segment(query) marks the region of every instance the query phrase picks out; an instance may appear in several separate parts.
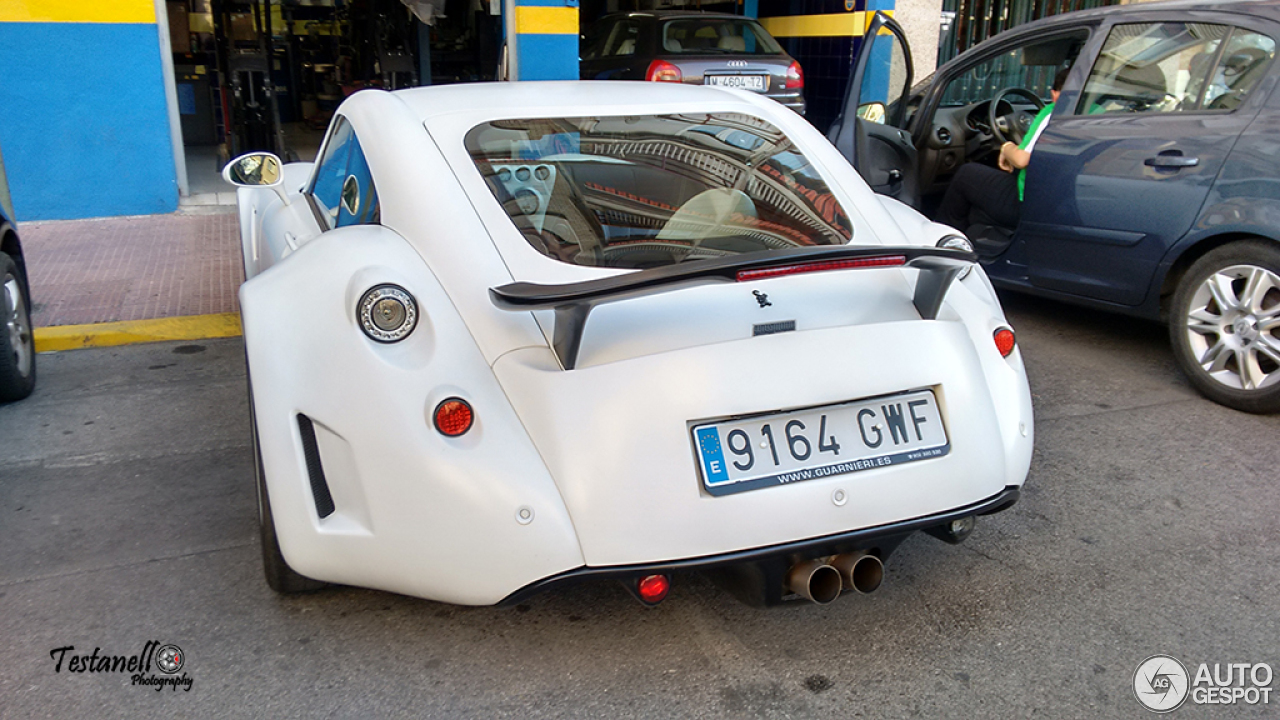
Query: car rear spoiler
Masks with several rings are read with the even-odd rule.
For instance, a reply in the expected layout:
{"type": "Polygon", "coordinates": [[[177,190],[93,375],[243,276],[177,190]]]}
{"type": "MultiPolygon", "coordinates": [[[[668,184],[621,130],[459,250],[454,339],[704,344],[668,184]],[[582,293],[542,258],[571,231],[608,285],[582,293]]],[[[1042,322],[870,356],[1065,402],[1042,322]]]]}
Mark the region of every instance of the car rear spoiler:
{"type": "Polygon", "coordinates": [[[668,265],[589,281],[557,285],[517,282],[490,289],[491,301],[500,309],[511,311],[555,310],[553,349],[564,369],[571,371],[575,366],[587,318],[594,307],[601,304],[720,282],[743,282],[817,271],[880,267],[908,267],[920,270],[915,289],[913,301],[922,319],[936,319],[945,294],[953,279],[978,259],[976,254],[960,250],[926,247],[836,246],[770,250],[668,265]]]}

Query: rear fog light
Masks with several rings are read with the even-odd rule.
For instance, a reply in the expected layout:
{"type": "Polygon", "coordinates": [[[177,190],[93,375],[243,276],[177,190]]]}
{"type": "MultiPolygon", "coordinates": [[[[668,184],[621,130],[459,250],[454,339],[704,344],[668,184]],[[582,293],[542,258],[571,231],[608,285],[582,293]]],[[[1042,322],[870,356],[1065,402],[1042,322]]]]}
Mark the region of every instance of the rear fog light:
{"type": "Polygon", "coordinates": [[[649,575],[639,580],[637,587],[637,594],[644,603],[651,605],[656,605],[666,597],[670,589],[670,579],[665,575],[649,575]]]}
{"type": "Polygon", "coordinates": [[[1002,357],[1008,357],[1014,350],[1016,343],[1015,335],[1012,330],[1006,327],[1002,327],[994,333],[994,341],[996,346],[1002,357]]]}
{"type": "Polygon", "coordinates": [[[474,419],[474,413],[472,408],[466,401],[456,397],[451,397],[441,402],[436,408],[433,414],[433,423],[439,432],[449,437],[457,437],[467,432],[472,426],[474,419]]]}

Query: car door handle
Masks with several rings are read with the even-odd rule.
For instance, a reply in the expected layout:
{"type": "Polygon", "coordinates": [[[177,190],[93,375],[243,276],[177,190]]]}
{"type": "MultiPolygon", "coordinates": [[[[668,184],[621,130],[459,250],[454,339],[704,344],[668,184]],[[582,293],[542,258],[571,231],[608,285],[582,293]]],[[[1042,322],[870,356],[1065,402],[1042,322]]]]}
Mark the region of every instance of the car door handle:
{"type": "Polygon", "coordinates": [[[1155,167],[1174,168],[1193,167],[1199,164],[1199,157],[1186,157],[1179,155],[1160,155],[1145,159],[1144,164],[1148,166],[1155,167]]]}

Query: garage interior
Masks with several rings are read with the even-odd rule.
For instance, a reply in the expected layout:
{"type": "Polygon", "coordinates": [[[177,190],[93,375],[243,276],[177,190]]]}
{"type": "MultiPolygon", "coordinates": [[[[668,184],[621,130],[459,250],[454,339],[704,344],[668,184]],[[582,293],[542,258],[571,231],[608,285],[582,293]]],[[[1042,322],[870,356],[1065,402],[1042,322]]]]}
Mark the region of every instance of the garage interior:
{"type": "MultiPolygon", "coordinates": [[[[313,160],[334,110],[347,95],[369,86],[393,89],[422,85],[492,80],[496,74],[502,42],[501,0],[168,0],[166,7],[190,195],[226,191],[218,173],[228,159],[253,150],[271,150],[287,160],[313,160]]],[[[582,29],[607,13],[628,10],[687,8],[718,12],[741,12],[741,4],[692,0],[584,0],[578,12],[582,29]]]]}
{"type": "Polygon", "coordinates": [[[491,14],[488,0],[415,1],[412,8],[399,0],[274,0],[171,0],[166,4],[182,133],[191,195],[226,190],[217,174],[228,159],[253,150],[273,151],[287,160],[313,160],[334,110],[346,96],[369,86],[396,89],[420,85],[489,80],[496,69],[501,28],[500,16],[491,14]]]}
{"type": "MultiPolygon", "coordinates": [[[[286,159],[313,160],[333,111],[346,96],[364,87],[400,88],[421,85],[494,80],[503,43],[502,0],[167,0],[168,26],[190,196],[227,191],[218,173],[228,159],[252,150],[271,150],[286,159]]],[[[942,0],[937,51],[938,65],[985,38],[1023,22],[1063,12],[1116,4],[1125,0],[942,0]]],[[[777,36],[784,48],[804,66],[809,120],[823,132],[840,110],[849,64],[858,45],[856,36],[777,36]]],[[[579,32],[612,12],[678,9],[778,17],[845,12],[875,4],[869,0],[579,0],[579,32]]],[[[912,40],[931,44],[930,32],[912,40]]],[[[911,3],[898,0],[904,14],[911,3]]],[[[925,52],[932,66],[933,52],[925,52]]]]}

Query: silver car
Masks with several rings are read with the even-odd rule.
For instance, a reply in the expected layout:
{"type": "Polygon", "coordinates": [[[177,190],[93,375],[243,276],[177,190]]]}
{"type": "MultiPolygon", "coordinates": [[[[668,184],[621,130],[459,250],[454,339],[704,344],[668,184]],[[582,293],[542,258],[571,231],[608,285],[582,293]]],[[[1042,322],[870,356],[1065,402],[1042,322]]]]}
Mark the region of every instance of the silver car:
{"type": "Polygon", "coordinates": [[[764,94],[803,115],[805,109],[803,72],[801,66],[754,20],[736,15],[675,11],[671,12],[632,12],[606,16],[593,25],[583,37],[580,70],[581,79],[664,81],[740,88],[764,94]]]}

